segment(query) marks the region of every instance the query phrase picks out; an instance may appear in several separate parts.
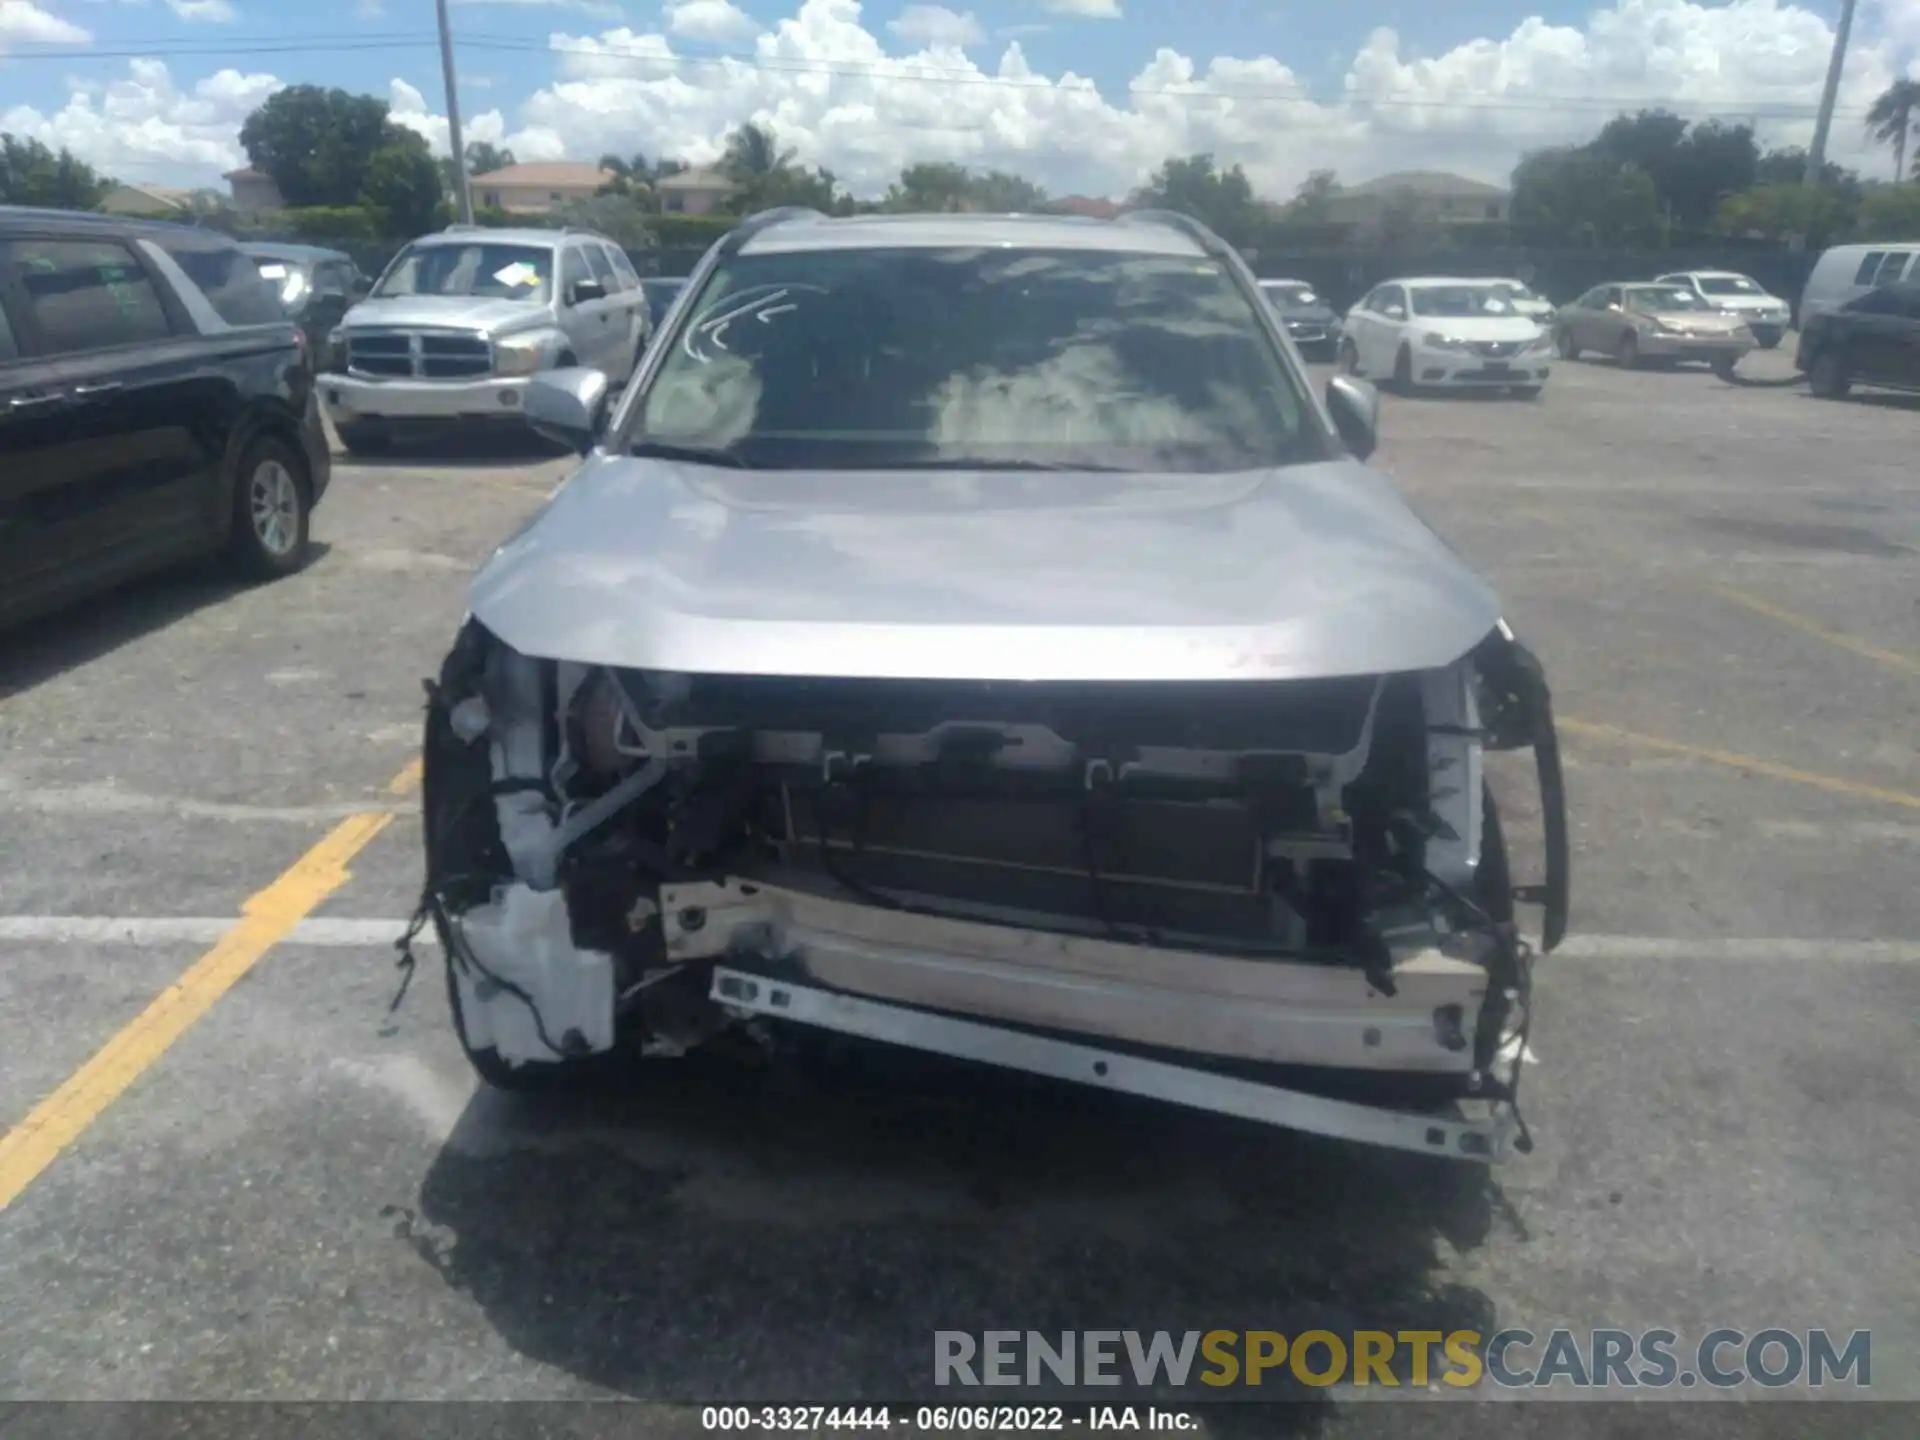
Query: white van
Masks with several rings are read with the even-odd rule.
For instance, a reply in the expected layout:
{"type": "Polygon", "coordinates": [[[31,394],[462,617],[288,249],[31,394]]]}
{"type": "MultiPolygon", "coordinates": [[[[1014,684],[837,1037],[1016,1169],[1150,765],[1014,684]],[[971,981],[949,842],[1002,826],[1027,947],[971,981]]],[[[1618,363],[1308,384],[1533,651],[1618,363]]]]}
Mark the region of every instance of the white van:
{"type": "Polygon", "coordinates": [[[1814,314],[1831,313],[1866,291],[1903,280],[1920,280],[1920,241],[1852,244],[1829,248],[1821,254],[1802,291],[1794,323],[1801,329],[1814,314]]]}

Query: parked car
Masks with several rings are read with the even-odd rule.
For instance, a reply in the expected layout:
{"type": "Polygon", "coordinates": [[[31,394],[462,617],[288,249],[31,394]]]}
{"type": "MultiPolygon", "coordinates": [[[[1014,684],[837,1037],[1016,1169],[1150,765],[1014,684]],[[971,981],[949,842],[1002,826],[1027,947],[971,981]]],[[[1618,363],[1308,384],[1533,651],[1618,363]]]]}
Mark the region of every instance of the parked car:
{"type": "Polygon", "coordinates": [[[1823,398],[1841,398],[1856,384],[1907,391],[1920,391],[1920,281],[1878,287],[1846,303],[1838,310],[1813,316],[1800,338],[1796,356],[1797,366],[1808,375],[1812,393],[1823,398]]]}
{"type": "Polygon", "coordinates": [[[652,327],[656,333],[663,325],[671,305],[683,291],[686,283],[685,278],[649,277],[642,281],[652,327]]]}
{"type": "Polygon", "coordinates": [[[1539,294],[1523,281],[1509,277],[1495,277],[1487,282],[1496,296],[1504,300],[1518,313],[1544,327],[1549,326],[1555,309],[1551,302],[1539,294]]]}
{"type": "Polygon", "coordinates": [[[529,418],[585,455],[581,468],[482,569],[431,696],[423,751],[427,879],[420,914],[442,937],[456,1033],[480,1076],[508,1089],[628,1076],[610,1056],[671,1057],[726,1033],[751,1044],[810,1029],[842,1032],[1412,1151],[1485,1160],[1505,1153],[1530,993],[1501,828],[1481,778],[1485,752],[1532,746],[1540,775],[1545,949],[1566,926],[1566,821],[1548,689],[1489,589],[1370,467],[1378,403],[1367,383],[1335,376],[1319,398],[1240,256],[1194,220],[1147,211],[1104,222],[990,214],[830,218],[789,209],[752,218],[715,244],[610,421],[602,372],[544,371],[526,393],[529,418]],[[1364,1103],[1324,1092],[1357,1083],[1377,1091],[1364,1103]]]}
{"type": "Polygon", "coordinates": [[[1551,348],[1548,332],[1517,309],[1492,280],[1414,276],[1379,284],[1348,312],[1339,349],[1341,367],[1350,375],[1383,377],[1402,395],[1420,388],[1504,389],[1527,399],[1538,395],[1551,374],[1551,348]]]}
{"type": "Polygon", "coordinates": [[[1650,360],[1708,362],[1722,376],[1731,375],[1738,361],[1754,348],[1755,338],[1743,319],[1720,311],[1686,286],[1654,283],[1628,283],[1597,286],[1558,312],[1553,326],[1554,341],[1561,357],[1572,360],[1589,350],[1611,355],[1622,368],[1633,369],[1650,360]]]}
{"type": "Polygon", "coordinates": [[[310,513],[328,488],[330,462],[304,339],[264,280],[231,240],[200,229],[73,212],[0,207],[0,626],[17,624],[99,591],[203,554],[223,551],[245,574],[265,578],[289,574],[308,556],[310,513]]]}
{"type": "Polygon", "coordinates": [[[1303,281],[1282,278],[1259,281],[1260,289],[1280,315],[1285,329],[1303,355],[1331,359],[1335,351],[1341,328],[1341,318],[1311,285],[1303,281]]]}
{"type": "Polygon", "coordinates": [[[245,242],[241,248],[279,295],[282,305],[302,328],[318,369],[325,370],[341,362],[330,354],[330,337],[343,320],[349,308],[367,295],[371,283],[351,256],[341,251],[312,246],[266,242],[245,242]]]}
{"type": "Polygon", "coordinates": [[[1775,349],[1791,324],[1791,309],[1786,301],[1772,294],[1751,277],[1731,271],[1696,270],[1662,275],[1654,283],[1680,286],[1691,291],[1709,305],[1746,323],[1760,349],[1775,349]]]}
{"type": "Polygon", "coordinates": [[[365,300],[351,308],[332,340],[336,365],[321,377],[323,401],[344,447],[352,453],[382,449],[397,431],[460,423],[524,424],[522,402],[530,376],[544,369],[590,366],[621,383],[631,374],[652,330],[640,282],[623,250],[595,232],[576,229],[498,229],[458,225],[409,243],[387,267],[365,300]]]}
{"type": "Polygon", "coordinates": [[[1920,277],[1920,241],[1853,244],[1831,247],[1821,253],[1801,293],[1795,323],[1803,328],[1816,315],[1836,311],[1848,302],[1874,288],[1920,277]]]}

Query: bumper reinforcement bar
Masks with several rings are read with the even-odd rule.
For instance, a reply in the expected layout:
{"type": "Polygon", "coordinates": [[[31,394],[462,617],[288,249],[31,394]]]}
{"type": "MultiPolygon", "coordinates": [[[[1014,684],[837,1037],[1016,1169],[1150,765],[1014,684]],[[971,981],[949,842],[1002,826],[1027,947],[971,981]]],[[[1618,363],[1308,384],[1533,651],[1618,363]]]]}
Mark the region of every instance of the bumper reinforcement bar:
{"type": "Polygon", "coordinates": [[[1510,1108],[1499,1106],[1485,1119],[1422,1115],[1316,1096],[1100,1048],[916,1010],[716,966],[710,994],[713,1001],[736,1014],[785,1020],[870,1040],[1031,1073],[1324,1136],[1456,1159],[1493,1163],[1508,1157],[1516,1125],[1510,1108]]]}

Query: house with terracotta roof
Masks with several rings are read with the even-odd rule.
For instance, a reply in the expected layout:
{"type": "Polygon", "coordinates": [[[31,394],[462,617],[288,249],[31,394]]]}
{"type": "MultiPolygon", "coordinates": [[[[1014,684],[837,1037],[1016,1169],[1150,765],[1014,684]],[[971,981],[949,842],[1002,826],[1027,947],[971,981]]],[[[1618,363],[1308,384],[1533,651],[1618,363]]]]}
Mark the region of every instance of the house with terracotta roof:
{"type": "Polygon", "coordinates": [[[469,179],[475,206],[500,209],[508,213],[532,215],[549,213],[562,202],[590,198],[618,177],[594,163],[560,161],[513,164],[469,179]]]}
{"type": "Polygon", "coordinates": [[[1392,173],[1339,189],[1327,199],[1329,219],[1365,231],[1379,228],[1393,211],[1412,214],[1443,224],[1505,221],[1508,217],[1511,196],[1508,189],[1448,172],[1432,171],[1408,171],[1392,173]]]}
{"type": "Polygon", "coordinates": [[[1074,195],[1053,201],[1050,207],[1055,213],[1101,219],[1112,219],[1122,212],[1122,205],[1112,199],[1074,195]]]}
{"type": "Polygon", "coordinates": [[[694,168],[661,177],[654,186],[664,213],[698,215],[717,212],[739,189],[728,176],[719,170],[710,168],[694,168]]]}
{"type": "Polygon", "coordinates": [[[186,213],[191,207],[195,192],[179,188],[133,183],[118,183],[108,190],[96,207],[102,213],[129,216],[174,216],[186,213]]]}

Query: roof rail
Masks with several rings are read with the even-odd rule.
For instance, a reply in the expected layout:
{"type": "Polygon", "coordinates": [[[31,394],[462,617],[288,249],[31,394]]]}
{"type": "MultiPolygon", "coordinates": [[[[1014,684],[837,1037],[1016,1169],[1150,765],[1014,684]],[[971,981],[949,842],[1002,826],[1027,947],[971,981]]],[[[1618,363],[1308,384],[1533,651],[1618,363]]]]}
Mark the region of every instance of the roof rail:
{"type": "Polygon", "coordinates": [[[756,233],[777,224],[800,219],[823,220],[830,218],[815,208],[803,206],[784,206],[757,212],[748,216],[718,241],[721,254],[732,254],[756,233]]]}
{"type": "Polygon", "coordinates": [[[1161,208],[1147,208],[1135,210],[1123,210],[1115,219],[1120,222],[1147,223],[1175,228],[1186,234],[1211,252],[1225,247],[1225,242],[1198,219],[1183,212],[1161,208]]]}
{"type": "Polygon", "coordinates": [[[467,223],[452,223],[444,227],[443,233],[476,233],[488,228],[477,224],[467,223]]]}

